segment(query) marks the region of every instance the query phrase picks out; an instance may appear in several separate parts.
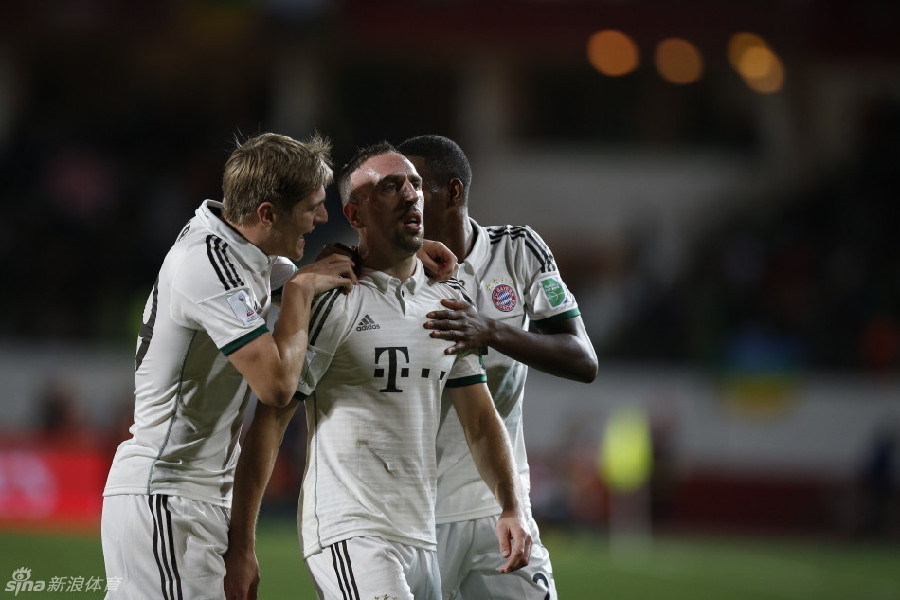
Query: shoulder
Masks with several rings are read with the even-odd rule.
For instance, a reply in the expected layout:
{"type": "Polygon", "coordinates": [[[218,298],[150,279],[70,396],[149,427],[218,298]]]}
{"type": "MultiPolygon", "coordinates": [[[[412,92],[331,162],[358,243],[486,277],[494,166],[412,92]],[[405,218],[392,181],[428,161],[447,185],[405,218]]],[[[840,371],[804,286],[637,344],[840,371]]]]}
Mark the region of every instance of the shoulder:
{"type": "Polygon", "coordinates": [[[228,245],[225,241],[211,233],[186,236],[173,246],[165,260],[173,286],[183,291],[191,290],[205,297],[247,286],[245,270],[238,267],[238,263],[228,245]]]}
{"type": "Polygon", "coordinates": [[[533,227],[526,225],[503,225],[485,227],[488,232],[488,239],[493,252],[505,251],[515,265],[524,261],[543,272],[556,271],[557,266],[551,249],[533,227]]]}
{"type": "Polygon", "coordinates": [[[453,278],[442,281],[428,282],[433,289],[439,290],[441,297],[447,298],[460,299],[472,304],[474,304],[463,284],[459,279],[453,278]]]}
{"type": "Polygon", "coordinates": [[[508,225],[496,225],[482,227],[487,233],[490,244],[495,245],[500,243],[521,244],[525,244],[529,242],[539,242],[545,244],[535,229],[528,225],[508,225]]]}

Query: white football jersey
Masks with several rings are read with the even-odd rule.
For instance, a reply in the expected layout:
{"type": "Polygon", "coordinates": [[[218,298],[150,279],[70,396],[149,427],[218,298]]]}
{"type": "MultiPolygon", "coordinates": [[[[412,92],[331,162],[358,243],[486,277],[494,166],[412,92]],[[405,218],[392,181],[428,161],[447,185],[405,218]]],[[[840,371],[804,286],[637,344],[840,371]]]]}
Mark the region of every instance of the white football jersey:
{"type": "Polygon", "coordinates": [[[248,396],[248,386],[226,356],[268,331],[264,318],[271,301],[270,274],[276,261],[282,273],[286,259],[270,258],[220,219],[221,203],[209,200],[201,205],[167,254],[144,310],[135,359],[135,404],[132,437],[118,447],[103,495],[132,494],[168,494],[226,506],[230,506],[234,470],[238,455],[243,412],[248,396]]]}
{"type": "MultiPolygon", "coordinates": [[[[502,226],[482,227],[472,220],[476,235],[474,247],[464,262],[459,265],[456,277],[462,282],[466,293],[472,297],[479,313],[517,328],[528,329],[530,322],[539,325],[580,315],[576,301],[563,282],[550,249],[533,229],[527,226],[502,226]]],[[[439,474],[436,523],[448,523],[500,514],[500,508],[492,492],[482,480],[469,453],[467,444],[454,409],[445,402],[445,409],[450,411],[441,426],[438,437],[439,474]]],[[[491,394],[508,431],[525,496],[524,503],[529,508],[530,477],[523,431],[522,415],[527,366],[489,348],[483,358],[491,394]]]]}
{"type": "Polygon", "coordinates": [[[299,525],[304,557],[352,536],[375,536],[429,550],[436,549],[434,511],[437,472],[435,442],[441,415],[441,395],[445,386],[461,387],[486,381],[478,354],[446,355],[447,341],[432,338],[423,326],[427,312],[441,308],[440,299],[466,299],[457,281],[432,282],[424,275],[421,263],[417,261],[415,274],[404,282],[378,271],[366,270],[348,295],[336,289],[317,296],[313,306],[307,362],[298,390],[305,398],[308,437],[307,461],[299,503],[299,525]]]}

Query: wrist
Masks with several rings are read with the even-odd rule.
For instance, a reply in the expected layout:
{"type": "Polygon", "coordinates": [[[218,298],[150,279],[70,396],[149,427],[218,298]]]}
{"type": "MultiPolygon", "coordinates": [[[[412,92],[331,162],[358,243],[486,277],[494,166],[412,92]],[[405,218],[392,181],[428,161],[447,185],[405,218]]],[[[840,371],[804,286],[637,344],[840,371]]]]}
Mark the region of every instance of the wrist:
{"type": "Polygon", "coordinates": [[[255,550],[255,538],[252,534],[242,534],[238,532],[230,532],[229,537],[228,550],[233,554],[253,554],[255,550]]]}
{"type": "Polygon", "coordinates": [[[497,343],[501,336],[500,331],[502,324],[496,320],[489,318],[485,318],[486,325],[485,332],[486,333],[484,346],[488,346],[498,350],[497,343]]]}
{"type": "Polygon", "coordinates": [[[316,273],[305,273],[299,272],[290,280],[289,285],[285,285],[285,292],[289,289],[292,295],[298,295],[302,299],[307,300],[315,296],[315,287],[316,273]]]}

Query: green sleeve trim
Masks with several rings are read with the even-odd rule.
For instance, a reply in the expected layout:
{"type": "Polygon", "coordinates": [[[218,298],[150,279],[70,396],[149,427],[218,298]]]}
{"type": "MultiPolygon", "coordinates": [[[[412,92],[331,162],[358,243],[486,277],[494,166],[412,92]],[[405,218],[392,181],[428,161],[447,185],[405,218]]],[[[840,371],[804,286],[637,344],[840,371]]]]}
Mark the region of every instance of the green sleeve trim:
{"type": "Polygon", "coordinates": [[[227,356],[233,353],[254,339],[268,332],[268,327],[264,324],[263,325],[233,341],[221,348],[222,353],[227,356]]]}
{"type": "Polygon", "coordinates": [[[532,321],[532,324],[537,327],[541,327],[566,319],[577,317],[581,315],[579,308],[574,308],[559,314],[549,317],[545,319],[532,321]]]}
{"type": "Polygon", "coordinates": [[[449,388],[455,388],[464,387],[481,383],[487,383],[487,378],[485,373],[484,373],[448,380],[444,387],[449,388]]]}

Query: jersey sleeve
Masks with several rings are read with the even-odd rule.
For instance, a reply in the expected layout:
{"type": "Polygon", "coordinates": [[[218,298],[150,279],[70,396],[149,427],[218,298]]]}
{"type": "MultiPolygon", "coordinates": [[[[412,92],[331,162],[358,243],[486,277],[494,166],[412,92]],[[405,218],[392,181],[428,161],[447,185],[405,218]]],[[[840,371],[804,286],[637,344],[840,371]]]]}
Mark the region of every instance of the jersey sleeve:
{"type": "Polygon", "coordinates": [[[234,268],[229,272],[224,271],[223,262],[216,263],[204,253],[194,252],[186,257],[184,261],[173,274],[172,283],[173,294],[170,309],[172,318],[186,327],[205,331],[221,351],[227,355],[232,353],[269,330],[260,312],[260,304],[253,291],[241,272],[234,268]]]}
{"type": "Polygon", "coordinates": [[[474,352],[458,355],[454,362],[448,377],[445,387],[450,388],[463,387],[479,383],[487,383],[487,377],[483,367],[480,354],[474,352]]]}
{"type": "Polygon", "coordinates": [[[518,273],[517,280],[523,282],[523,290],[529,319],[537,326],[548,324],[558,320],[579,316],[580,312],[576,300],[567,287],[561,276],[550,248],[531,227],[523,227],[524,234],[515,260],[518,273]]]}
{"type": "Polygon", "coordinates": [[[284,257],[276,257],[272,265],[270,276],[270,286],[273,299],[280,300],[284,284],[292,278],[298,269],[294,262],[284,257]]]}
{"type": "Polygon", "coordinates": [[[340,317],[346,313],[347,296],[338,288],[318,295],[313,300],[311,316],[309,327],[309,342],[307,348],[305,364],[297,388],[297,396],[304,398],[312,393],[330,366],[337,348],[344,336],[343,319],[340,317]]]}

